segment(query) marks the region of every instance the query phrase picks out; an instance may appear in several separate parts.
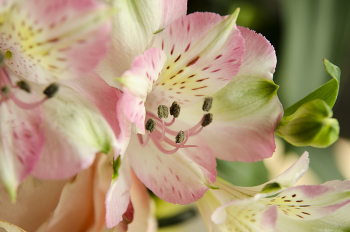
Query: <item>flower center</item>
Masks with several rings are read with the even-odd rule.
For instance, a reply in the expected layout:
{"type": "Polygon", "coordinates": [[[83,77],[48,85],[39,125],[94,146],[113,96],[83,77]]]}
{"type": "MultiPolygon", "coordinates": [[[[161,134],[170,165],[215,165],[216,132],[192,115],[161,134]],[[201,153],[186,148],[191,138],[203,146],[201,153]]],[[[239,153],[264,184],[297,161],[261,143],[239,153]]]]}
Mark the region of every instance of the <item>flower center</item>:
{"type": "MultiPolygon", "coordinates": [[[[143,147],[147,145],[150,139],[151,139],[158,149],[165,154],[172,154],[176,152],[181,148],[197,147],[197,145],[186,145],[189,137],[197,135],[201,132],[203,128],[211,123],[213,119],[213,115],[210,113],[205,113],[201,119],[197,124],[190,128],[186,130],[174,131],[168,127],[172,126],[180,114],[180,106],[175,100],[170,107],[170,113],[173,117],[170,122],[166,122],[165,119],[168,118],[168,107],[164,105],[158,105],[158,117],[152,113],[147,111],[146,114],[147,121],[145,125],[146,133],[146,137],[144,141],[142,134],[138,134],[138,138],[141,145],[143,147]],[[171,150],[166,150],[161,143],[165,143],[175,148],[171,150]],[[170,136],[175,136],[175,142],[167,137],[170,136]]],[[[203,111],[207,112],[210,110],[212,103],[212,97],[206,97],[203,106],[203,111]]]]}
{"type": "Polygon", "coordinates": [[[21,101],[16,95],[16,89],[20,89],[28,93],[31,93],[31,89],[28,83],[24,81],[19,81],[15,84],[13,84],[13,83],[8,72],[8,71],[5,66],[0,64],[0,87],[1,91],[0,96],[0,105],[4,102],[10,99],[19,107],[23,109],[32,109],[39,106],[43,103],[48,99],[54,96],[57,92],[59,88],[59,86],[55,83],[50,84],[43,92],[46,96],[41,100],[34,102],[29,103],[21,101]]]}

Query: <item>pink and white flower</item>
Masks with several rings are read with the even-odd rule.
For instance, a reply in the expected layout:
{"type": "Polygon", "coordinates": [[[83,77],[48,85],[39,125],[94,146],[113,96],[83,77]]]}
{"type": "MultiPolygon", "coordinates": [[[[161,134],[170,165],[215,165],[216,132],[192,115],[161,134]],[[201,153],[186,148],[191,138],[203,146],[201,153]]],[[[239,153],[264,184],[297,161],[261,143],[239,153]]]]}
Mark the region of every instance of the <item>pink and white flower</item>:
{"type": "Polygon", "coordinates": [[[276,95],[277,87],[273,82],[272,78],[276,63],[275,51],[268,41],[262,36],[248,29],[236,26],[237,11],[232,15],[224,17],[210,13],[196,13],[186,16],[186,1],[139,1],[135,4],[131,5],[125,1],[112,1],[125,15],[129,20],[120,22],[114,19],[114,28],[112,40],[112,47],[107,57],[97,68],[99,74],[110,84],[122,90],[117,106],[117,112],[122,132],[118,139],[123,146],[118,149],[122,159],[119,178],[113,181],[106,200],[107,214],[107,226],[112,227],[122,220],[122,215],[127,207],[129,178],[123,175],[129,167],[129,163],[140,180],[159,197],[171,203],[186,204],[198,200],[210,188],[216,188],[212,185],[216,178],[216,166],[215,157],[232,161],[257,161],[270,156],[275,149],[274,138],[274,129],[282,115],[282,107],[276,95]],[[163,105],[169,107],[176,101],[181,108],[180,116],[169,121],[157,117],[158,106],[163,105]],[[213,97],[213,106],[209,113],[203,112],[202,105],[206,97],[213,97]],[[145,130],[145,123],[152,118],[157,124],[153,133],[145,130]],[[185,139],[175,143],[174,138],[181,129],[185,139]],[[214,120],[210,125],[203,129],[202,123],[209,120],[213,116],[214,120]],[[140,27],[142,36],[135,36],[140,27]],[[179,17],[171,16],[176,11],[179,17]],[[165,19],[175,19],[171,23],[165,19]],[[126,57],[121,62],[120,56],[126,57]]]}
{"type": "Polygon", "coordinates": [[[309,162],[308,154],[304,153],[298,161],[278,177],[264,184],[254,187],[242,187],[234,186],[223,180],[218,180],[215,184],[221,189],[215,190],[209,190],[197,203],[209,231],[258,231],[323,231],[324,228],[331,230],[343,231],[350,226],[347,213],[350,206],[350,181],[330,181],[320,185],[303,185],[292,187],[295,182],[307,171],[309,162]]]}
{"type": "Polygon", "coordinates": [[[48,1],[44,0],[12,1],[2,0],[0,14],[0,52],[4,58],[1,62],[0,79],[1,94],[0,105],[1,120],[0,167],[0,178],[2,186],[9,192],[14,201],[17,187],[30,173],[41,178],[66,178],[76,174],[80,170],[89,166],[93,162],[95,153],[101,150],[107,152],[115,143],[113,130],[118,131],[118,125],[114,125],[108,117],[104,117],[109,111],[100,100],[105,100],[108,95],[113,101],[111,107],[117,101],[115,92],[96,75],[90,73],[107,52],[110,28],[108,21],[114,11],[97,1],[89,0],[69,0],[48,1]],[[49,84],[54,82],[59,83],[60,89],[56,95],[58,84],[49,84]],[[94,94],[90,89],[98,90],[98,94],[94,94]]]}

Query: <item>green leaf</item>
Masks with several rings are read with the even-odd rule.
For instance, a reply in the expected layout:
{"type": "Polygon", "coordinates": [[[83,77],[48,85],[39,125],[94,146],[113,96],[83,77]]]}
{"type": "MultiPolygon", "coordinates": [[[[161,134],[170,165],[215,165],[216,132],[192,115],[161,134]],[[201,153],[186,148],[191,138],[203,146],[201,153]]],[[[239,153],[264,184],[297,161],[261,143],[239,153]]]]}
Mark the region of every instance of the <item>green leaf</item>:
{"type": "Polygon", "coordinates": [[[333,79],[324,84],[320,87],[299,101],[291,106],[284,110],[284,117],[290,116],[291,115],[302,105],[307,102],[309,102],[316,99],[320,99],[324,101],[332,108],[334,105],[338,95],[341,71],[338,67],[331,63],[326,59],[323,60],[327,72],[331,75],[333,79]]]}

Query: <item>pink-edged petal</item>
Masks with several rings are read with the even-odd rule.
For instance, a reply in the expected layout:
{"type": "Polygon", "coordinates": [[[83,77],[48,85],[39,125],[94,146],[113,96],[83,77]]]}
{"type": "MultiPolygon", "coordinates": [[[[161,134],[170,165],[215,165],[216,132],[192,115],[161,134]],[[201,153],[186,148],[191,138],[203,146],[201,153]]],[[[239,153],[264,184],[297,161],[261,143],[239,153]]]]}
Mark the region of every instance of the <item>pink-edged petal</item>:
{"type": "MultiPolygon", "coordinates": [[[[203,195],[216,179],[216,163],[214,155],[208,146],[204,142],[200,136],[190,137],[187,143],[199,145],[197,147],[185,148],[181,148],[175,153],[169,155],[161,152],[151,140],[145,147],[141,147],[136,135],[132,135],[129,146],[127,150],[127,154],[130,158],[130,162],[138,178],[154,193],[162,199],[171,203],[186,204],[196,201],[203,196],[203,195]]],[[[175,148],[163,143],[164,148],[169,150],[175,148]]],[[[157,138],[160,134],[158,131],[157,138]]]]}
{"type": "Polygon", "coordinates": [[[117,1],[111,1],[111,5],[119,10],[113,19],[113,25],[111,46],[106,57],[97,68],[97,71],[106,82],[112,86],[120,88],[120,84],[114,81],[114,77],[120,77],[126,70],[130,69],[133,59],[151,47],[156,32],[165,27],[173,21],[186,15],[187,1],[183,0],[147,0],[149,1],[138,0],[131,2],[127,0],[119,0],[117,1]]]}
{"type": "Polygon", "coordinates": [[[162,1],[163,11],[163,23],[162,27],[165,28],[170,24],[176,20],[180,18],[185,16],[187,12],[187,0],[164,0],[162,1]]]}
{"type": "MultiPolygon", "coordinates": [[[[282,106],[277,97],[276,92],[278,88],[272,81],[272,77],[276,64],[276,58],[274,49],[268,41],[261,35],[247,29],[239,27],[240,31],[245,41],[246,48],[241,67],[236,77],[232,79],[230,83],[220,91],[213,95],[213,106],[210,112],[214,119],[212,124],[203,130],[203,135],[216,153],[217,158],[232,161],[254,162],[271,156],[275,149],[274,134],[275,127],[282,116],[283,112],[282,106]],[[229,141],[223,138],[231,138],[229,141]]],[[[198,120],[201,116],[202,101],[189,109],[184,109],[182,112],[187,119],[198,120]]]]}
{"type": "Polygon", "coordinates": [[[11,59],[6,59],[5,63],[12,71],[26,79],[39,83],[44,83],[51,82],[58,79],[80,76],[92,70],[105,55],[108,47],[110,25],[106,22],[111,15],[111,11],[96,1],[90,0],[74,0],[70,1],[64,0],[53,1],[39,0],[29,0],[14,5],[9,12],[6,20],[0,28],[1,34],[0,39],[3,43],[0,49],[3,53],[9,50],[12,54],[11,59]]]}
{"type": "Polygon", "coordinates": [[[28,231],[36,231],[40,225],[46,221],[56,207],[59,201],[60,195],[64,186],[68,182],[67,180],[53,181],[44,181],[29,177],[25,181],[20,184],[18,188],[16,203],[12,203],[10,198],[4,189],[0,189],[0,219],[16,225],[28,231]]]}
{"type": "MultiPolygon", "coordinates": [[[[340,189],[333,187],[329,187],[325,185],[304,185],[292,187],[281,193],[278,197],[265,199],[264,202],[278,205],[279,211],[284,214],[293,219],[300,220],[315,220],[330,214],[334,212],[349,203],[350,203],[350,190],[346,190],[340,189]]],[[[343,183],[349,185],[349,181],[343,183]]]]}
{"type": "Polygon", "coordinates": [[[107,193],[105,202],[106,208],[106,224],[107,228],[111,228],[119,224],[123,219],[123,215],[127,210],[130,200],[130,191],[131,181],[130,166],[129,161],[127,156],[124,156],[121,162],[121,165],[118,171],[118,176],[116,180],[112,180],[111,186],[107,193]]]}
{"type": "Polygon", "coordinates": [[[148,191],[142,183],[137,177],[133,171],[131,171],[131,182],[132,180],[130,191],[130,196],[134,211],[133,220],[128,226],[128,232],[140,232],[144,231],[145,232],[152,226],[151,223],[152,219],[154,216],[152,210],[152,204],[150,196],[148,191]]]}
{"type": "MultiPolygon", "coordinates": [[[[37,107],[33,109],[27,110],[19,108],[11,99],[2,99],[0,106],[1,123],[0,124],[0,177],[1,183],[9,193],[12,199],[15,200],[16,196],[16,191],[18,184],[24,180],[32,171],[39,159],[45,140],[45,135],[42,126],[43,117],[41,107],[37,107]]],[[[35,102],[39,100],[35,92],[30,94],[20,90],[12,90],[18,99],[22,99],[26,102],[35,102]]]]}
{"type": "Polygon", "coordinates": [[[117,154],[124,155],[125,152],[129,143],[129,142],[131,135],[131,124],[124,112],[124,109],[122,103],[122,94],[119,90],[117,93],[118,93],[119,99],[116,106],[116,113],[120,129],[120,133],[118,136],[118,145],[115,152],[117,154]]]}
{"type": "Polygon", "coordinates": [[[202,100],[205,96],[212,95],[229,83],[232,78],[238,73],[244,51],[244,41],[240,33],[235,24],[238,13],[237,10],[234,14],[227,17],[223,17],[212,13],[196,13],[188,15],[176,21],[157,35],[156,39],[153,46],[162,49],[165,53],[167,57],[167,62],[166,66],[158,80],[154,89],[148,97],[147,108],[154,110],[160,104],[170,105],[172,101],[176,100],[183,106],[190,106],[197,102],[202,100]]]}
{"type": "Polygon", "coordinates": [[[52,179],[67,178],[76,174],[82,169],[89,167],[93,162],[96,153],[100,151],[106,154],[110,152],[112,148],[116,146],[116,140],[114,132],[106,120],[96,106],[80,92],[70,87],[61,86],[57,94],[43,104],[44,120],[43,129],[46,134],[46,140],[43,148],[41,157],[33,173],[37,178],[46,179],[52,179]]]}
{"type": "Polygon", "coordinates": [[[148,93],[150,93],[152,89],[152,85],[157,81],[159,75],[163,68],[166,61],[165,55],[160,49],[156,48],[152,48],[144,52],[144,54],[137,56],[133,61],[131,69],[123,73],[122,77],[118,79],[122,84],[123,86],[124,93],[122,97],[122,103],[125,114],[130,121],[135,124],[140,131],[144,134],[145,130],[144,126],[145,116],[145,110],[144,103],[146,99],[148,93]]]}

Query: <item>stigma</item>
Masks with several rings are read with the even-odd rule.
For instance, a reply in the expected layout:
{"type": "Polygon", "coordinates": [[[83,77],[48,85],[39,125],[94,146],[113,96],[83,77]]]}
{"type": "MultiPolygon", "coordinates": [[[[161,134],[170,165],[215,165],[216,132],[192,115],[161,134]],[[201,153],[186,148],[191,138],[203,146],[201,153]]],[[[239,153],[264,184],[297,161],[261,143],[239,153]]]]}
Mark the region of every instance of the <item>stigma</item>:
{"type": "Polygon", "coordinates": [[[211,108],[213,99],[211,97],[207,97],[204,101],[202,109],[205,113],[201,119],[197,124],[190,128],[186,130],[182,130],[176,131],[168,128],[174,124],[176,120],[180,115],[181,108],[179,104],[175,101],[171,105],[169,110],[167,106],[163,105],[158,106],[157,116],[152,113],[147,111],[146,115],[148,119],[145,125],[146,133],[146,137],[140,134],[137,135],[141,146],[145,147],[151,140],[160,151],[165,154],[172,154],[176,152],[180,149],[186,148],[197,147],[197,145],[188,145],[186,144],[189,138],[189,137],[197,135],[202,131],[204,127],[208,126],[213,120],[213,116],[211,113],[207,113],[211,108]],[[175,148],[171,150],[164,149],[164,145],[166,144],[171,146],[175,148]],[[167,122],[166,121],[169,115],[169,112],[173,119],[167,122]],[[170,139],[169,137],[173,137],[175,139],[170,139]]]}

